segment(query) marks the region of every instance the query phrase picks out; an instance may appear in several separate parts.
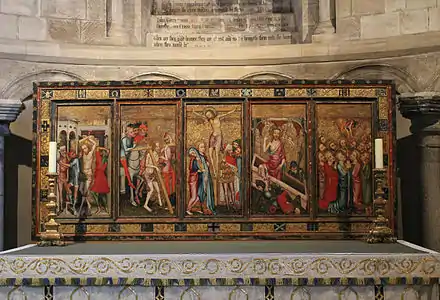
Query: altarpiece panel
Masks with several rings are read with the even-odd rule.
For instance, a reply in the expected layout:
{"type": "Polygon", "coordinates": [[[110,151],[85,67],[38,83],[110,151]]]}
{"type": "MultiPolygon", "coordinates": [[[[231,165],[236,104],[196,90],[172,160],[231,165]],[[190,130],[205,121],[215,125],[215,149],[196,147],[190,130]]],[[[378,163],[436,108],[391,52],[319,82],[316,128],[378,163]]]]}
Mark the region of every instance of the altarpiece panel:
{"type": "Polygon", "coordinates": [[[385,194],[388,200],[387,215],[394,229],[395,168],[394,155],[394,88],[391,82],[335,81],[223,81],[145,82],[43,82],[35,84],[34,105],[34,169],[33,184],[34,224],[33,237],[38,238],[47,215],[45,204],[48,189],[49,141],[57,141],[57,220],[66,239],[100,240],[117,239],[223,239],[246,238],[361,238],[370,230],[373,218],[374,177],[374,139],[381,138],[384,142],[384,166],[387,170],[385,194]]]}

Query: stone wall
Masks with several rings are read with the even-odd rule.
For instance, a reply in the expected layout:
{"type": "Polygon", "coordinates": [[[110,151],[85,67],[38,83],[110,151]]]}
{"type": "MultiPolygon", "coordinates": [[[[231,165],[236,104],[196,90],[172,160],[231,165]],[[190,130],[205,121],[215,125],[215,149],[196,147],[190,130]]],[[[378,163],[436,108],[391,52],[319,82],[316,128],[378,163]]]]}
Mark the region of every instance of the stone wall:
{"type": "Polygon", "coordinates": [[[435,0],[376,0],[372,1],[358,0],[338,0],[337,11],[337,33],[349,39],[366,39],[395,36],[427,32],[440,30],[440,2],[435,0]]]}
{"type": "MultiPolygon", "coordinates": [[[[148,66],[120,65],[87,65],[78,60],[77,64],[42,62],[37,62],[24,59],[20,60],[0,59],[2,70],[0,81],[1,98],[22,99],[26,105],[26,109],[11,126],[12,136],[6,139],[7,147],[10,151],[6,153],[6,204],[7,208],[6,223],[15,225],[6,234],[6,246],[24,245],[30,242],[31,222],[31,199],[32,103],[32,81],[97,80],[158,80],[213,79],[287,79],[296,78],[319,79],[328,78],[335,79],[339,78],[352,79],[358,78],[369,79],[395,79],[399,93],[432,90],[440,90],[440,50],[435,52],[397,57],[385,57],[361,60],[351,60],[327,62],[328,56],[315,57],[315,63],[304,63],[268,64],[253,62],[246,66],[231,65],[227,66],[163,65],[148,66]]],[[[409,135],[409,120],[404,119],[397,111],[397,136],[401,141],[409,135]]],[[[413,225],[409,230],[416,230],[413,225]]],[[[403,147],[399,152],[404,151],[403,147]]]]}
{"type": "MultiPolygon", "coordinates": [[[[2,0],[0,7],[0,38],[28,41],[47,41],[55,43],[70,43],[126,46],[131,45],[152,48],[215,47],[254,46],[303,43],[312,41],[311,36],[325,33],[325,39],[329,39],[328,32],[320,31],[320,22],[319,7],[329,9],[328,15],[334,15],[336,34],[329,34],[332,39],[366,39],[395,36],[435,31],[440,31],[440,8],[437,0],[244,0],[57,0],[2,0]],[[335,3],[332,7],[329,3],[335,3]]],[[[312,39],[319,42],[322,38],[312,39]]]]}

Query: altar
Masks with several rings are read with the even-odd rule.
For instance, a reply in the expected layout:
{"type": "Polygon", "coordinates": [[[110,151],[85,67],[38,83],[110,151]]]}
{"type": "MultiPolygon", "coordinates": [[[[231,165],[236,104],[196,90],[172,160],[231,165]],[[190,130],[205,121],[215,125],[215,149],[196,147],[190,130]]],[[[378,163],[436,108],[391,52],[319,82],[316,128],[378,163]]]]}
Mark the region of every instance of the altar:
{"type": "Polygon", "coordinates": [[[396,241],[397,182],[396,178],[395,89],[391,81],[258,81],[221,80],[217,81],[73,82],[35,82],[33,130],[33,238],[41,247],[29,245],[1,253],[0,293],[4,299],[132,299],[177,300],[220,299],[237,300],[384,299],[439,299],[439,253],[402,241],[396,241]]]}
{"type": "Polygon", "coordinates": [[[115,242],[111,243],[93,242],[69,244],[65,247],[38,247],[30,245],[1,253],[0,299],[70,299],[74,300],[85,299],[148,299],[161,300],[230,299],[269,300],[292,299],[296,300],[321,299],[360,299],[395,300],[439,299],[438,281],[440,277],[440,254],[403,241],[391,244],[368,244],[363,241],[331,241],[304,241],[213,241],[193,242],[185,241],[115,242]]]}

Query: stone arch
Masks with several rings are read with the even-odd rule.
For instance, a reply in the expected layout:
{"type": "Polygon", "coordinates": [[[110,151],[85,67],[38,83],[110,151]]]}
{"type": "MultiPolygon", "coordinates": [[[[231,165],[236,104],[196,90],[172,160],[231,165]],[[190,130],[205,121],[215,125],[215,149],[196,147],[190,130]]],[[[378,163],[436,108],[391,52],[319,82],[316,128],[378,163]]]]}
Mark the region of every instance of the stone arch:
{"type": "Polygon", "coordinates": [[[137,81],[148,80],[167,80],[176,81],[186,80],[186,79],[176,74],[165,72],[155,71],[151,71],[153,72],[145,72],[134,76],[128,79],[129,80],[137,81]]]}
{"type": "Polygon", "coordinates": [[[294,77],[284,73],[273,71],[264,71],[260,72],[254,72],[246,75],[240,78],[240,79],[247,80],[292,80],[293,78],[294,77]]]}
{"type": "Polygon", "coordinates": [[[395,80],[396,84],[396,89],[399,93],[410,92],[415,92],[420,90],[416,80],[411,74],[397,67],[391,65],[385,64],[364,64],[351,67],[339,73],[335,74],[332,78],[333,80],[338,79],[368,79],[381,80],[379,79],[388,80],[395,80]]]}
{"type": "Polygon", "coordinates": [[[81,77],[74,73],[62,70],[50,69],[52,70],[45,70],[37,72],[29,73],[16,78],[10,82],[1,90],[0,94],[0,98],[7,99],[18,99],[23,101],[33,94],[33,82],[38,81],[86,81],[81,77]]]}
{"type": "Polygon", "coordinates": [[[438,72],[435,76],[432,82],[428,87],[427,91],[431,91],[440,92],[440,72],[438,72]]]}

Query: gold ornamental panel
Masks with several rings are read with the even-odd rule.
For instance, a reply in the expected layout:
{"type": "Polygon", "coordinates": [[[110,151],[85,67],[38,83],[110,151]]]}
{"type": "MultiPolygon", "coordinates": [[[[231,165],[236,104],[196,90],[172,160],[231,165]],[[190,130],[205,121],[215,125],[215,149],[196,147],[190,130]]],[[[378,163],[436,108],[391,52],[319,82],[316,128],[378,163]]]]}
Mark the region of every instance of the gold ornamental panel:
{"type": "Polygon", "coordinates": [[[296,88],[290,89],[292,88],[286,88],[286,89],[285,93],[286,97],[306,97],[308,96],[307,91],[307,89],[303,88],[296,88]]]}
{"type": "Polygon", "coordinates": [[[172,224],[154,224],[154,232],[157,233],[173,233],[174,231],[174,225],[172,224]]]}
{"type": "Polygon", "coordinates": [[[187,97],[190,98],[207,98],[210,96],[209,93],[209,89],[196,89],[190,88],[186,91],[187,93],[187,97]]]}
{"type": "Polygon", "coordinates": [[[253,231],[256,232],[273,232],[274,230],[274,224],[272,223],[254,223],[253,226],[253,231]]]}
{"type": "Polygon", "coordinates": [[[327,223],[319,223],[318,231],[321,232],[338,232],[340,229],[340,225],[337,223],[333,223],[329,222],[327,223]]]}
{"type": "Polygon", "coordinates": [[[71,89],[55,89],[57,90],[53,90],[53,100],[62,100],[77,99],[77,91],[79,90],[71,89]]]}
{"type": "Polygon", "coordinates": [[[379,97],[378,104],[378,111],[379,119],[387,119],[388,117],[388,98],[386,97],[379,97]]]}
{"type": "Polygon", "coordinates": [[[316,97],[338,97],[339,95],[339,89],[337,88],[321,88],[316,90],[316,97]]]}
{"type": "MultiPolygon", "coordinates": [[[[86,98],[91,100],[94,99],[109,99],[109,90],[107,89],[91,89],[86,91],[86,98]]],[[[122,90],[121,93],[122,95],[122,90]]]]}
{"type": "Polygon", "coordinates": [[[351,88],[350,91],[350,97],[371,98],[374,97],[376,97],[376,89],[374,88],[351,88]]]}
{"type": "Polygon", "coordinates": [[[307,224],[305,223],[290,223],[286,224],[286,231],[289,232],[306,232],[307,230],[307,224]]]}
{"type": "Polygon", "coordinates": [[[241,97],[241,89],[237,88],[235,89],[220,89],[220,97],[231,98],[236,98],[241,97]]]}
{"type": "Polygon", "coordinates": [[[187,232],[190,233],[204,233],[208,232],[208,225],[206,224],[187,224],[187,232]]]}
{"type": "Polygon", "coordinates": [[[174,89],[151,89],[150,92],[151,97],[156,98],[175,98],[176,96],[176,89],[172,88],[174,89]]]}
{"type": "Polygon", "coordinates": [[[223,223],[225,224],[220,224],[220,232],[240,232],[240,228],[241,228],[240,224],[234,223],[223,223]]]}
{"type": "Polygon", "coordinates": [[[60,232],[66,234],[74,234],[75,232],[75,225],[71,224],[61,224],[60,227],[60,232]]]}
{"type": "Polygon", "coordinates": [[[137,233],[141,231],[141,225],[139,224],[121,224],[120,227],[120,232],[123,233],[137,233]]]}
{"type": "Polygon", "coordinates": [[[49,148],[50,138],[49,133],[43,132],[39,134],[40,140],[40,154],[41,156],[45,156],[49,155],[49,148]]]}
{"type": "Polygon", "coordinates": [[[108,225],[104,224],[88,224],[87,227],[87,232],[92,233],[107,233],[108,231],[108,225]]]}
{"type": "Polygon", "coordinates": [[[40,103],[40,115],[41,119],[50,119],[51,105],[51,101],[49,100],[41,100],[40,103]]]}
{"type": "Polygon", "coordinates": [[[49,187],[49,179],[47,175],[48,171],[48,167],[40,167],[40,185],[41,189],[48,189],[49,187]]]}
{"type": "Polygon", "coordinates": [[[255,88],[253,89],[252,90],[252,97],[270,98],[274,97],[274,90],[273,88],[269,88],[261,89],[255,88]]]}

